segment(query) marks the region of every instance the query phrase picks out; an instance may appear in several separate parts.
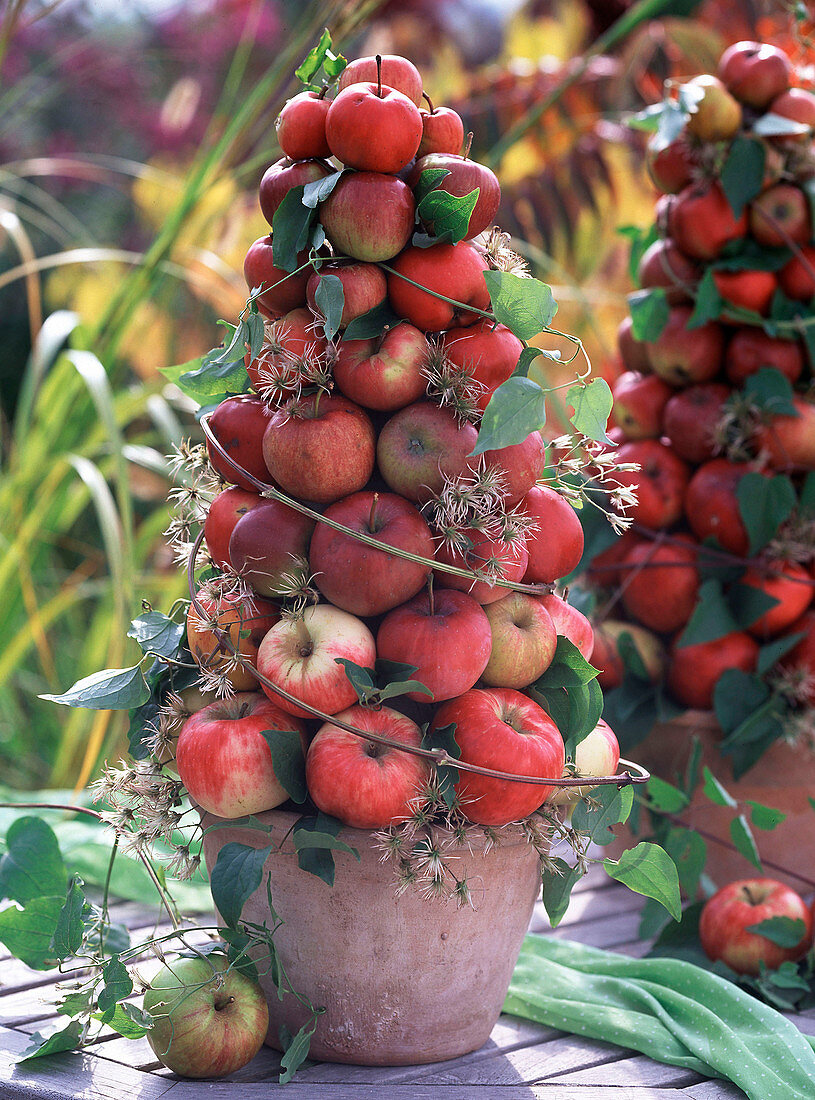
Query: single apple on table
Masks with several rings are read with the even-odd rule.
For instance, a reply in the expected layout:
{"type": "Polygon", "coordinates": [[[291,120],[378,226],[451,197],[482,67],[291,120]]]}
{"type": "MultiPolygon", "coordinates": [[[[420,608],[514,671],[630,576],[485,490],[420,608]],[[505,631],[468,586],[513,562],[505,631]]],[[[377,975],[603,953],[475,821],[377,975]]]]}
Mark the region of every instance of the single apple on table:
{"type": "Polygon", "coordinates": [[[544,673],[553,660],[557,646],[557,634],[551,617],[538,599],[521,592],[509,592],[496,602],[488,604],[485,608],[491,631],[492,645],[489,661],[481,677],[486,684],[496,687],[522,688],[536,680],[544,673]]]}
{"type": "MultiPolygon", "coordinates": [[[[461,760],[467,763],[512,774],[557,779],[562,776],[565,760],[564,741],[555,723],[537,703],[519,692],[508,688],[473,689],[444,703],[435,714],[431,728],[435,730],[455,723],[454,739],[461,750],[461,760]]],[[[483,776],[461,770],[455,787],[464,816],[477,824],[499,826],[528,817],[552,796],[554,788],[543,784],[534,784],[483,776]]]]}
{"type": "Polygon", "coordinates": [[[264,993],[259,984],[233,967],[225,954],[213,952],[205,956],[182,957],[162,966],[153,977],[144,995],[143,1008],[154,1020],[147,1039],[157,1058],[168,1068],[181,1076],[193,1078],[222,1077],[233,1073],[250,1062],[261,1049],[268,1029],[268,1007],[264,993]]]}
{"type": "Polygon", "coordinates": [[[262,731],[292,732],[299,736],[300,744],[294,751],[305,753],[307,746],[305,731],[299,722],[260,692],[241,692],[209,704],[189,717],[180,730],[176,750],[176,764],[180,778],[192,800],[208,812],[225,819],[232,819],[274,808],[287,800],[289,795],[275,775],[270,747],[262,731]]]}
{"type": "MultiPolygon", "coordinates": [[[[335,714],[357,702],[357,694],[339,659],[346,659],[363,667],[374,667],[377,654],[373,636],[367,626],[358,618],[328,603],[306,608],[301,616],[282,620],[269,630],[260,645],[257,657],[257,670],[276,687],[324,713],[335,714]]],[[[285,711],[298,717],[310,717],[309,711],[281,696],[272,688],[262,682],[263,691],[285,711]]]]}
{"type": "MultiPolygon", "coordinates": [[[[316,733],[309,747],[306,763],[306,782],[310,796],[319,809],[355,829],[382,829],[406,820],[423,800],[423,792],[432,771],[427,760],[415,754],[372,742],[326,722],[316,733]]],[[[387,706],[376,710],[356,705],[335,716],[348,724],[418,749],[422,746],[422,732],[415,722],[387,706]]]]}
{"type": "Polygon", "coordinates": [[[702,909],[699,925],[699,934],[703,949],[712,961],[720,960],[737,973],[758,976],[762,966],[775,971],[785,960],[795,961],[805,954],[811,943],[813,929],[812,914],[802,898],[791,888],[771,878],[757,877],[728,883],[709,898],[702,909]],[[760,933],[749,929],[765,921],[780,917],[803,922],[800,941],[790,947],[782,947],[760,933]]]}

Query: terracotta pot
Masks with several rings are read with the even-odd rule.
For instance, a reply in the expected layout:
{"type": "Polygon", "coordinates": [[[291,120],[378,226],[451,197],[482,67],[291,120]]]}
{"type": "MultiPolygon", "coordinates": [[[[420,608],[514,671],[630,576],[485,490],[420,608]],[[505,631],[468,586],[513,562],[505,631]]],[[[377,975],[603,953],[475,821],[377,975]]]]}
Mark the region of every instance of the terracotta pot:
{"type": "MultiPolygon", "coordinates": [[[[383,864],[368,832],[343,828],[339,838],[359,851],[360,862],[348,853],[336,852],[334,888],[299,867],[290,831],[300,815],[276,809],[258,816],[271,833],[226,826],[208,833],[204,839],[205,859],[211,872],[221,846],[234,841],[258,848],[282,844],[265,862],[263,884],[245,903],[241,916],[254,923],[270,922],[265,876],[270,874],[272,903],[283,922],[273,940],[294,989],[325,1009],[312,1039],[310,1058],[368,1065],[413,1065],[457,1057],[484,1045],[497,1021],[540,887],[540,858],[518,830],[504,830],[500,844],[486,855],[460,848],[452,853],[458,878],[465,874],[472,890],[475,909],[457,907],[454,900],[424,899],[416,888],[396,897],[392,864],[383,864]]],[[[278,1032],[283,1023],[293,1035],[310,1016],[290,993],[281,1002],[269,977],[260,977],[269,1001],[270,1027],[266,1043],[279,1049],[278,1032]]],[[[205,814],[203,826],[222,822],[205,814]]]]}
{"type": "MultiPolygon", "coordinates": [[[[812,879],[810,856],[815,850],[815,812],[808,799],[815,796],[815,753],[805,746],[795,747],[780,741],[770,747],[755,766],[737,780],[733,775],[729,756],[721,755],[718,746],[723,734],[711,712],[689,711],[675,720],[656,725],[646,740],[637,746],[637,760],[652,773],[671,782],[684,773],[689,758],[694,734],[699,737],[702,747],[702,766],[707,766],[740,804],[739,811],[749,819],[750,807],[743,804],[753,801],[779,809],[788,817],[772,831],[752,829],[767,875],[782,881],[803,892],[807,891],[806,883],[792,874],[785,874],[780,868],[788,868],[812,879]]],[[[744,856],[731,848],[729,827],[735,811],[731,808],[716,806],[698,790],[689,807],[677,815],[691,828],[725,841],[726,845],[706,836],[708,853],[706,871],[717,885],[756,874],[756,869],[744,856]]],[[[628,847],[635,841],[626,830],[619,833],[624,843],[618,848],[628,847]]]]}

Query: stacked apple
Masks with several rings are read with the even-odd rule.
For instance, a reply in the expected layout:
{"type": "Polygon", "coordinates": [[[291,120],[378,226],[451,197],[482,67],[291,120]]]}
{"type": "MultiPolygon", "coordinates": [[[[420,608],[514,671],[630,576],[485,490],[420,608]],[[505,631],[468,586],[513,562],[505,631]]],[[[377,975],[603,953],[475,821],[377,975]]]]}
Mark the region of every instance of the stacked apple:
{"type": "MultiPolygon", "coordinates": [[[[813,594],[812,537],[758,540],[744,518],[776,499],[771,516],[800,523],[811,508],[815,451],[812,314],[815,297],[815,237],[813,229],[815,94],[793,84],[796,77],[786,53],[772,46],[740,41],[722,54],[717,75],[702,75],[673,90],[645,124],[660,127],[648,142],[648,167],[658,191],[655,223],[638,264],[640,291],[631,298],[631,312],[619,329],[619,346],[625,369],[614,388],[617,458],[642,467],[623,478],[636,487],[635,528],[592,563],[596,583],[620,586],[620,599],[652,678],[660,677],[665,662],[660,637],[668,641],[667,683],[676,700],[689,707],[710,709],[716,682],[725,669],[755,670],[761,642],[804,634],[783,660],[802,677],[815,671],[815,612],[808,610],[813,594]],[[699,605],[700,569],[738,565],[731,581],[765,593],[767,609],[741,628],[700,644],[682,644],[681,634],[699,605]]],[[[601,681],[608,688],[620,682],[622,668],[616,640],[626,628],[616,619],[604,629],[594,658],[606,666],[601,681]]]]}
{"type": "MultiPolygon", "coordinates": [[[[538,481],[544,470],[544,441],[537,430],[518,443],[474,456],[482,415],[494,391],[513,374],[524,344],[489,314],[487,230],[499,206],[500,190],[493,172],[464,156],[461,118],[447,108],[423,107],[422,77],[408,59],[390,56],[354,60],[341,73],[336,96],[309,88],[286,103],[276,123],[283,158],[270,166],[260,182],[260,207],[273,229],[246,253],[245,277],[265,321],[265,342],[244,360],[253,391],[224,399],[207,419],[211,463],[229,485],[211,502],[205,522],[205,541],[218,572],[200,587],[189,613],[189,645],[210,681],[226,675],[237,694],[194,713],[179,734],[176,765],[193,799],[218,816],[234,817],[279,805],[288,795],[276,777],[269,735],[305,749],[307,793],[319,809],[359,828],[378,828],[408,818],[426,789],[431,767],[421,752],[424,724],[439,732],[452,724],[463,762],[520,776],[561,777],[565,740],[534,694],[534,684],[553,660],[560,635],[569,638],[588,659],[593,641],[590,623],[550,588],[580,560],[584,538],[574,511],[561,495],[538,481]],[[447,231],[450,216],[465,221],[457,234],[447,231]],[[369,698],[357,690],[368,675],[369,698]]],[[[465,815],[474,822],[496,826],[526,817],[553,795],[553,787],[462,773],[456,789],[465,815]]],[[[599,775],[618,761],[605,732],[599,775]]]]}

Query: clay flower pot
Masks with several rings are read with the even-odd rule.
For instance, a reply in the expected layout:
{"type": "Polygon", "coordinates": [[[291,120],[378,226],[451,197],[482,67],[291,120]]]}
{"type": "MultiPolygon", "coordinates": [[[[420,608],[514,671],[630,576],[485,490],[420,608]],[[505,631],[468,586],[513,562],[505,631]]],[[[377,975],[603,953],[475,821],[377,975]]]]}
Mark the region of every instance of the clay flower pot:
{"type": "MultiPolygon", "coordinates": [[[[272,903],[283,922],[273,940],[294,989],[327,1011],[319,1017],[309,1056],[321,1060],[371,1065],[411,1065],[453,1058],[483,1046],[497,1021],[540,887],[540,858],[519,830],[502,830],[500,844],[487,854],[462,848],[451,853],[458,878],[465,874],[471,887],[475,908],[457,908],[455,901],[423,898],[420,889],[411,888],[396,897],[392,863],[382,863],[369,833],[345,827],[339,837],[359,852],[360,862],[348,853],[336,852],[334,888],[299,867],[290,831],[300,815],[276,809],[257,816],[272,832],[243,829],[204,814],[203,825],[226,825],[204,836],[204,853],[210,873],[222,846],[232,841],[260,848],[272,843],[283,846],[266,860],[262,885],[245,903],[241,917],[255,923],[270,922],[265,882],[270,873],[272,903]]],[[[283,1023],[293,1035],[310,1015],[290,993],[281,1001],[268,975],[261,977],[271,1010],[267,1044],[279,1048],[278,1032],[283,1023]]]]}

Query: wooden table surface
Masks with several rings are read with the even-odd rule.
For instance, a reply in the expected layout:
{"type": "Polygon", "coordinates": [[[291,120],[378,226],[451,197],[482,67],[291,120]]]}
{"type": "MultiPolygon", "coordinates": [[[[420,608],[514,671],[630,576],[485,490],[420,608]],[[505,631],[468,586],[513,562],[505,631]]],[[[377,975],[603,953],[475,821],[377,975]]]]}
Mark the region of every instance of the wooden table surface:
{"type": "MultiPolygon", "coordinates": [[[[32,1031],[46,1031],[54,1023],[55,973],[34,972],[6,954],[0,963],[0,1100],[16,1100],[23,1097],[52,1100],[76,1097],[89,1100],[259,1100],[274,1094],[290,1100],[487,1100],[500,1096],[502,1100],[593,1100],[663,1098],[670,1100],[733,1100],[744,1095],[740,1089],[720,1081],[707,1080],[693,1072],[665,1065],[610,1044],[577,1037],[509,1016],[501,1016],[487,1044],[476,1052],[452,1061],[416,1067],[372,1068],[313,1063],[305,1065],[289,1085],[277,1085],[278,1055],[265,1048],[247,1067],[230,1077],[212,1082],[180,1079],[159,1064],[145,1039],[130,1041],[110,1032],[82,1053],[51,1056],[16,1066],[9,1054],[23,1050],[32,1031]]],[[[630,954],[643,954],[647,948],[635,935],[641,899],[602,874],[589,873],[574,892],[570,909],[559,928],[551,932],[542,907],[537,907],[530,930],[630,954]]],[[[152,930],[158,913],[132,904],[122,904],[111,910],[112,919],[123,921],[133,930],[152,930]]],[[[804,1032],[815,1035],[815,1011],[791,1018],[804,1032]]]]}

